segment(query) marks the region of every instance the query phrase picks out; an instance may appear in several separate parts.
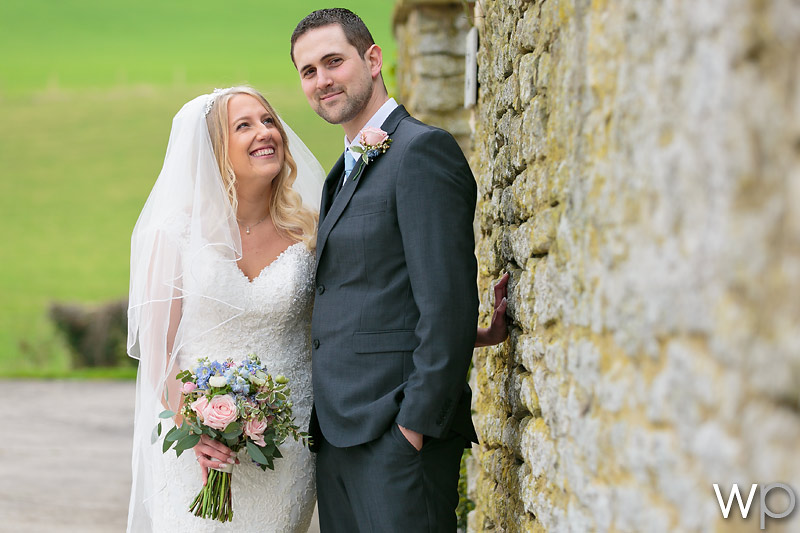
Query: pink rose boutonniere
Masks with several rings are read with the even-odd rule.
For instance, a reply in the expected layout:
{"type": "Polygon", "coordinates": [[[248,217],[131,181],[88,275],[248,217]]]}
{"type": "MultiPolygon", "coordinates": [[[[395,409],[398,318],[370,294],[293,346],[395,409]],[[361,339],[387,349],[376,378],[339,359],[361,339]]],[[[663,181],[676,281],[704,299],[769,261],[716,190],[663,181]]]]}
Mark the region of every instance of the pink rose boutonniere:
{"type": "Polygon", "coordinates": [[[392,143],[392,140],[385,131],[378,128],[370,127],[366,127],[360,132],[359,139],[359,145],[355,145],[351,147],[352,151],[363,154],[364,165],[368,164],[375,159],[381,154],[386,152],[392,143]]]}
{"type": "Polygon", "coordinates": [[[384,131],[378,128],[370,127],[365,127],[360,133],[360,139],[363,146],[375,146],[379,145],[388,139],[388,134],[384,131]]]}

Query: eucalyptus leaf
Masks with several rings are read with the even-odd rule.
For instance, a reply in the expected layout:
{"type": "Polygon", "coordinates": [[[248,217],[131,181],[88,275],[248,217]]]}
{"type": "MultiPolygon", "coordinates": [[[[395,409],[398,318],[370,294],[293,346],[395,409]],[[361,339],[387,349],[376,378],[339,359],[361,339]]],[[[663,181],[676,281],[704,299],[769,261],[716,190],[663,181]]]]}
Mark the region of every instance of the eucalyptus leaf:
{"type": "Polygon", "coordinates": [[[166,437],[163,442],[162,449],[162,453],[166,453],[173,445],[175,442],[171,440],[167,440],[166,437]]]}
{"type": "Polygon", "coordinates": [[[236,427],[234,431],[227,431],[221,435],[225,440],[235,439],[243,433],[241,427],[236,427]]]}
{"type": "Polygon", "coordinates": [[[173,411],[169,410],[164,410],[157,416],[162,419],[166,419],[174,417],[177,414],[173,411]]]}
{"type": "Polygon", "coordinates": [[[259,447],[251,441],[247,439],[246,444],[247,450],[251,458],[255,461],[260,464],[269,464],[269,460],[264,455],[259,447]]]}
{"type": "Polygon", "coordinates": [[[186,436],[177,442],[176,447],[176,452],[181,452],[184,450],[192,448],[200,441],[200,435],[191,434],[186,436]]]}
{"type": "Polygon", "coordinates": [[[274,455],[276,448],[274,444],[275,443],[269,442],[266,446],[261,448],[262,451],[266,457],[274,457],[274,455]]]}
{"type": "Polygon", "coordinates": [[[165,440],[169,440],[171,441],[175,439],[169,439],[170,435],[174,434],[175,433],[179,430],[179,427],[178,426],[174,426],[166,433],[165,440]]]}
{"type": "Polygon", "coordinates": [[[181,426],[173,428],[165,437],[165,440],[170,441],[177,441],[184,437],[189,433],[187,424],[185,424],[181,426]]]}
{"type": "Polygon", "coordinates": [[[162,428],[161,422],[157,422],[159,423],[155,426],[151,435],[151,444],[154,444],[158,439],[161,434],[162,428]]]}
{"type": "Polygon", "coordinates": [[[238,430],[240,431],[241,430],[241,426],[238,422],[234,421],[235,422],[232,422],[225,428],[224,433],[230,433],[234,432],[238,430]]]}

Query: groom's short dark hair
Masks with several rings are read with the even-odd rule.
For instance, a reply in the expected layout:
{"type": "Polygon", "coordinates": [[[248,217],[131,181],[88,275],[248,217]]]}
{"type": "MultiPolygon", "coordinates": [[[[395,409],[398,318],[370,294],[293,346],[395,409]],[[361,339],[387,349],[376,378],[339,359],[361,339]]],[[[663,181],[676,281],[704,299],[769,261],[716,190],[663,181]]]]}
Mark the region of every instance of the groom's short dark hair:
{"type": "Polygon", "coordinates": [[[329,8],[314,11],[299,22],[292,34],[290,54],[294,64],[294,47],[297,39],[310,30],[330,25],[337,24],[341,27],[349,44],[355,47],[362,58],[367,50],[375,43],[373,37],[361,18],[350,10],[343,8],[329,8]]]}

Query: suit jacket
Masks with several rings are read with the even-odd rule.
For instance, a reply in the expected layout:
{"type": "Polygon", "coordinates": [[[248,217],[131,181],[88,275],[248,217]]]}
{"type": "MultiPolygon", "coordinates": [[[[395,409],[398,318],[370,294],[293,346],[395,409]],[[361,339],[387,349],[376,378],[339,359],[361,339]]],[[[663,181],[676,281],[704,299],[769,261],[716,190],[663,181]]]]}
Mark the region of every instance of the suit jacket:
{"type": "Polygon", "coordinates": [[[473,226],[477,186],[462,151],[449,133],[416,121],[399,105],[381,126],[393,141],[387,151],[365,165],[363,155],[338,195],[333,195],[344,168],[343,156],[336,162],[323,187],[316,252],[316,293],[312,321],[312,361],[315,402],[310,431],[319,443],[320,431],[333,446],[346,447],[374,440],[396,423],[428,436],[440,438],[452,430],[477,443],[470,413],[471,392],[465,381],[476,336],[478,304],[473,226]]]}

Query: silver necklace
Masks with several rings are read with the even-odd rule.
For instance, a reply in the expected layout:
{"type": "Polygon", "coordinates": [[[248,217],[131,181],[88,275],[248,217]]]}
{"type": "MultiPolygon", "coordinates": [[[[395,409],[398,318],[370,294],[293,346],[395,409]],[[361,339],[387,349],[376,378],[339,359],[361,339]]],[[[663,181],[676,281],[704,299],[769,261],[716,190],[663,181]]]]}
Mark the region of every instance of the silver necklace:
{"type": "Polygon", "coordinates": [[[241,220],[237,218],[237,223],[238,221],[239,225],[244,227],[247,235],[250,235],[251,231],[250,230],[264,221],[269,216],[267,213],[267,215],[257,222],[251,225],[244,224],[241,220]]]}

